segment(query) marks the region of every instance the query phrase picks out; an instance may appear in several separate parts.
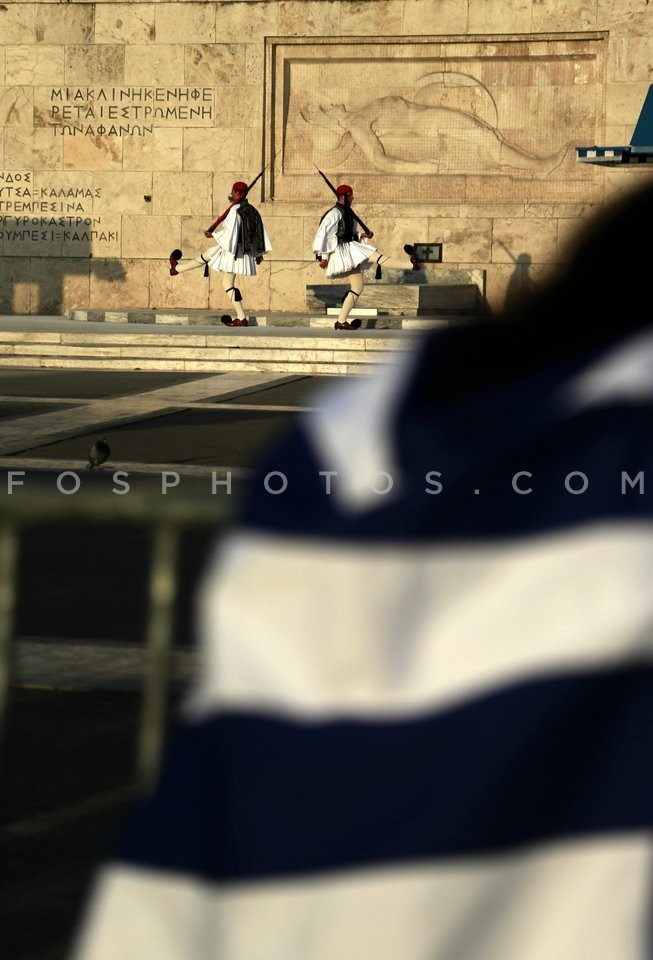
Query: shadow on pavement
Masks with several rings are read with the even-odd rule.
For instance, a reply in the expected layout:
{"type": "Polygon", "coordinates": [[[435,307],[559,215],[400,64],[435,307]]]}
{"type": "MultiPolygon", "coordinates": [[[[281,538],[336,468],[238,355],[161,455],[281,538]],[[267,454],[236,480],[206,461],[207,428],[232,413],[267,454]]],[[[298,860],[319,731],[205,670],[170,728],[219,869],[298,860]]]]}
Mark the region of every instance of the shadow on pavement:
{"type": "Polygon", "coordinates": [[[107,857],[136,799],[135,778],[135,750],[140,701],[138,693],[127,691],[74,691],[13,688],[8,717],[9,731],[2,760],[2,836],[0,843],[2,957],[8,960],[66,960],[97,867],[107,857]]]}

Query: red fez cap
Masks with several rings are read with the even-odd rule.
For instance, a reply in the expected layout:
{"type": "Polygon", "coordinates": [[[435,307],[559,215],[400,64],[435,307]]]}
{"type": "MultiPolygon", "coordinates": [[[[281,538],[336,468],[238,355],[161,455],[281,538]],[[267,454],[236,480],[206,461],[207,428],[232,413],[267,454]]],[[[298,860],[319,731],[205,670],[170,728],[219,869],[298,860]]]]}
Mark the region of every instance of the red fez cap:
{"type": "Polygon", "coordinates": [[[241,181],[236,181],[232,187],[232,191],[236,191],[242,193],[246,193],[248,190],[248,185],[241,181]]]}
{"type": "Polygon", "coordinates": [[[338,196],[342,194],[353,194],[353,188],[348,185],[344,184],[336,187],[336,193],[338,196]]]}

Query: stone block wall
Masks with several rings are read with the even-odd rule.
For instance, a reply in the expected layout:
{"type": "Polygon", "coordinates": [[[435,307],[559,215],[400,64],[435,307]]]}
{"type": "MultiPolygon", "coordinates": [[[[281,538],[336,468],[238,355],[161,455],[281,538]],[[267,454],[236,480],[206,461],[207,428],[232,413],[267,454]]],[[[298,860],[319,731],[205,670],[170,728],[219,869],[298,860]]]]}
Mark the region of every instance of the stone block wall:
{"type": "Polygon", "coordinates": [[[539,281],[564,258],[566,244],[579,222],[609,197],[653,173],[644,167],[602,168],[576,162],[575,146],[628,143],[653,74],[653,11],[647,0],[204,0],[114,2],[110,0],[13,0],[0,6],[0,313],[59,314],[74,308],[226,307],[220,275],[204,278],[200,269],[171,279],[166,258],[175,246],[192,256],[208,245],[202,233],[226,205],[231,182],[264,173],[249,197],[263,215],[274,248],[255,277],[241,282],[247,306],[260,311],[304,311],[307,285],[323,280],[310,249],[317,221],[333,199],[316,169],[354,186],[356,211],[374,231],[379,250],[397,256],[405,242],[443,242],[445,266],[486,272],[488,305],[499,308],[507,296],[539,281]]]}

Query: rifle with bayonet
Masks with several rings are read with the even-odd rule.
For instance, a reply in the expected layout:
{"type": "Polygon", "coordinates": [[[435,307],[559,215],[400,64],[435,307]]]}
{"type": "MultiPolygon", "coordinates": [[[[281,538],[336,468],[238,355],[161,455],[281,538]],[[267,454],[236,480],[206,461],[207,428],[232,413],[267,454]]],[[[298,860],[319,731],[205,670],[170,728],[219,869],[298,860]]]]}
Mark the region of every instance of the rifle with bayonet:
{"type": "MultiPolygon", "coordinates": [[[[205,237],[211,237],[214,231],[219,224],[226,216],[231,206],[224,211],[204,233],[205,237]]],[[[261,177],[272,161],[271,159],[267,164],[247,187],[246,196],[248,196],[251,190],[261,177]]]]}
{"type": "Polygon", "coordinates": [[[271,160],[259,173],[254,179],[247,187],[247,195],[249,192],[254,186],[261,177],[270,164],[271,160]]]}
{"type": "MultiPolygon", "coordinates": [[[[351,213],[354,219],[362,228],[367,237],[371,239],[374,235],[373,233],[358,216],[350,207],[351,213]]],[[[316,167],[317,171],[337,198],[337,190],[324,173],[316,167]]]]}

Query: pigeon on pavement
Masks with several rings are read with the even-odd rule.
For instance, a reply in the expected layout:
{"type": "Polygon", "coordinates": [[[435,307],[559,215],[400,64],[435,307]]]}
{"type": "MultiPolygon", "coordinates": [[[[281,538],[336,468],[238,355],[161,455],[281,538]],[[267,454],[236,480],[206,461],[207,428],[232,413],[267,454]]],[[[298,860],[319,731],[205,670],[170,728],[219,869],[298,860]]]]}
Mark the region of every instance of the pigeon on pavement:
{"type": "Polygon", "coordinates": [[[111,454],[110,446],[104,437],[99,437],[93,444],[89,453],[89,460],[86,467],[91,469],[99,466],[107,460],[111,454]]]}

